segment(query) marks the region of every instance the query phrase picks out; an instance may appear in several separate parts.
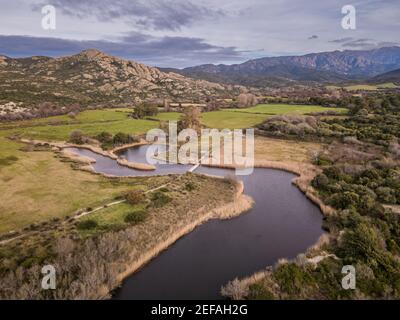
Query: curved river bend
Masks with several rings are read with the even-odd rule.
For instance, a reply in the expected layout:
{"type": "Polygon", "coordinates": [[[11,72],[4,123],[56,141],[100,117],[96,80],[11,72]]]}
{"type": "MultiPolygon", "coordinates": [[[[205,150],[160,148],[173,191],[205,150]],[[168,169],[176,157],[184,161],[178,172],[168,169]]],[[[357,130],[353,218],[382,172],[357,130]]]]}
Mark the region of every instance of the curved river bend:
{"type": "MultiPolygon", "coordinates": [[[[293,258],[313,244],[323,232],[321,226],[323,217],[318,207],[308,200],[291,182],[295,175],[279,170],[256,168],[251,176],[238,176],[244,183],[245,193],[251,196],[255,202],[254,207],[246,213],[230,220],[212,220],[200,226],[179,240],[142,268],[126,279],[114,295],[113,299],[221,299],[220,287],[236,277],[244,277],[272,265],[280,258],[293,258]]],[[[98,172],[121,176],[153,175],[186,172],[190,166],[180,165],[158,165],[155,171],[140,171],[118,165],[116,161],[83,149],[70,148],[70,151],[96,159],[93,168],[98,172]]],[[[146,146],[142,146],[125,150],[120,155],[133,162],[145,162],[146,146]]],[[[233,172],[229,169],[211,168],[201,166],[194,172],[223,176],[233,172]]]]}

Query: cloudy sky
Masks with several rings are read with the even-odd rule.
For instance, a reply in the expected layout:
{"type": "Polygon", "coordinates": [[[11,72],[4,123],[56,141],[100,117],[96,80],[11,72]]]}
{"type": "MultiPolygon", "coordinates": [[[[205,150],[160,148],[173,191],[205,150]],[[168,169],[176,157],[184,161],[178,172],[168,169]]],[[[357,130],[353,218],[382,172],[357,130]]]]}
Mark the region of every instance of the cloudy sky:
{"type": "Polygon", "coordinates": [[[288,55],[296,55],[314,52],[351,49],[367,49],[400,44],[400,0],[201,0],[4,0],[0,0],[0,54],[16,57],[36,55],[56,56],[73,54],[88,48],[96,48],[110,54],[139,61],[151,65],[166,67],[184,67],[207,63],[239,63],[249,59],[267,56],[288,55]],[[341,11],[343,6],[352,4],[356,9],[356,30],[346,30],[342,28],[341,21],[344,16],[341,11]],[[42,28],[42,8],[46,5],[53,5],[56,10],[56,30],[46,30],[42,28]]]}

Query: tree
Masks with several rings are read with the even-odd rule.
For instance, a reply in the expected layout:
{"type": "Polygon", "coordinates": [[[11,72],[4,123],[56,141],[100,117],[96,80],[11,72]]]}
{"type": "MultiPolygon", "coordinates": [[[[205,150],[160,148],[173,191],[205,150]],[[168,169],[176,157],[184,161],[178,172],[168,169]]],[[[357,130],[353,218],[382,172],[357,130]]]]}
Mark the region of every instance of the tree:
{"type": "Polygon", "coordinates": [[[242,108],[245,107],[249,107],[254,106],[258,103],[258,99],[257,98],[254,94],[248,93],[243,93],[238,96],[238,106],[242,108]]]}
{"type": "Polygon", "coordinates": [[[144,199],[144,193],[140,190],[132,190],[128,192],[125,197],[128,203],[132,205],[135,205],[141,203],[144,199]]]}
{"type": "Polygon", "coordinates": [[[200,117],[201,113],[199,108],[195,106],[189,106],[183,110],[183,115],[182,115],[180,120],[178,126],[180,130],[189,128],[198,131],[201,129],[200,117]]]}
{"type": "Polygon", "coordinates": [[[243,283],[241,282],[236,278],[235,279],[231,281],[226,285],[221,288],[221,295],[230,298],[234,300],[237,300],[245,298],[249,293],[248,287],[243,283]]]}
{"type": "Polygon", "coordinates": [[[153,116],[157,115],[158,111],[158,108],[156,104],[142,103],[144,104],[140,104],[135,107],[133,113],[133,117],[137,119],[142,119],[148,116],[153,116]]]}
{"type": "Polygon", "coordinates": [[[170,110],[170,104],[169,100],[165,98],[163,101],[163,107],[165,112],[169,112],[170,110]]]}
{"type": "Polygon", "coordinates": [[[360,196],[357,193],[349,191],[344,191],[346,192],[336,193],[334,194],[330,197],[328,202],[334,207],[338,209],[344,209],[349,208],[352,206],[356,207],[358,205],[360,196]]]}

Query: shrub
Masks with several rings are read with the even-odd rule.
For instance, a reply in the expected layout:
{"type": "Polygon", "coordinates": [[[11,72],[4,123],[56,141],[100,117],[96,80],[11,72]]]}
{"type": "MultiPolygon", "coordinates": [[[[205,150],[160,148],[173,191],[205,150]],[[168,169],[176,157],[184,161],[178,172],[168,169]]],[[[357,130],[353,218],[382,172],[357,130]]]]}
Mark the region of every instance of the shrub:
{"type": "Polygon", "coordinates": [[[145,197],[143,191],[139,190],[131,190],[126,194],[125,198],[128,203],[132,205],[136,205],[142,202],[143,201],[145,197]]]}
{"type": "Polygon", "coordinates": [[[14,156],[8,156],[8,157],[0,159],[0,166],[5,166],[10,165],[17,161],[18,161],[18,157],[14,156]]]}
{"type": "Polygon", "coordinates": [[[113,137],[111,133],[104,131],[102,132],[96,136],[96,139],[100,142],[105,144],[112,143],[113,141],[113,137]]]}
{"type": "Polygon", "coordinates": [[[72,143],[77,144],[83,144],[84,142],[84,136],[82,132],[83,131],[77,130],[71,132],[69,141],[72,143]]]}
{"type": "Polygon", "coordinates": [[[322,173],[323,174],[319,174],[312,180],[312,184],[315,188],[320,189],[325,189],[327,188],[329,184],[329,180],[327,176],[326,175],[322,173]]]}
{"type": "Polygon", "coordinates": [[[74,119],[76,118],[76,113],[74,112],[69,112],[67,115],[69,118],[74,119]]]}
{"type": "Polygon", "coordinates": [[[133,112],[133,117],[137,119],[141,119],[147,116],[153,116],[157,115],[158,111],[157,105],[153,104],[140,104],[142,105],[135,106],[135,108],[133,112]]]}
{"type": "Polygon", "coordinates": [[[338,180],[340,179],[342,174],[340,169],[338,167],[332,166],[331,167],[325,168],[323,171],[323,172],[327,177],[331,179],[338,180]]]}
{"type": "Polygon", "coordinates": [[[344,209],[348,208],[352,206],[356,207],[358,205],[359,199],[359,195],[353,192],[349,191],[346,191],[342,193],[336,193],[331,196],[328,201],[330,205],[338,209],[344,209]]]}
{"type": "Polygon", "coordinates": [[[395,191],[388,187],[380,187],[375,190],[379,200],[386,203],[391,203],[395,204],[396,202],[396,200],[395,191]]]}
{"type": "Polygon", "coordinates": [[[87,220],[86,220],[78,222],[77,227],[80,230],[91,230],[97,228],[98,224],[95,220],[89,219],[87,220]]]}
{"type": "Polygon", "coordinates": [[[170,202],[172,199],[167,195],[160,191],[156,191],[152,196],[151,198],[151,202],[153,207],[158,208],[163,206],[170,202]]]}
{"type": "Polygon", "coordinates": [[[118,132],[113,138],[113,143],[114,145],[127,144],[131,143],[136,142],[141,139],[137,138],[139,137],[133,136],[122,132],[118,132]]]}
{"type": "Polygon", "coordinates": [[[196,189],[196,185],[192,182],[187,182],[185,185],[185,189],[188,191],[194,191],[192,190],[196,189]]]}
{"type": "Polygon", "coordinates": [[[306,290],[307,286],[311,285],[313,281],[311,275],[302,268],[293,263],[281,264],[274,273],[274,276],[280,286],[281,290],[290,295],[299,298],[299,295],[306,290]]]}
{"type": "Polygon", "coordinates": [[[242,283],[241,283],[237,278],[232,281],[231,281],[226,285],[221,288],[221,295],[230,298],[234,300],[237,300],[245,298],[248,294],[249,293],[248,289],[246,285],[242,283]]]}
{"type": "Polygon", "coordinates": [[[127,223],[134,225],[144,221],[147,217],[148,216],[148,212],[143,210],[141,211],[137,211],[129,213],[125,216],[124,221],[127,223]]]}
{"type": "Polygon", "coordinates": [[[261,283],[255,283],[249,286],[249,297],[247,297],[251,300],[272,300],[274,299],[274,295],[273,294],[266,286],[261,283]]]}

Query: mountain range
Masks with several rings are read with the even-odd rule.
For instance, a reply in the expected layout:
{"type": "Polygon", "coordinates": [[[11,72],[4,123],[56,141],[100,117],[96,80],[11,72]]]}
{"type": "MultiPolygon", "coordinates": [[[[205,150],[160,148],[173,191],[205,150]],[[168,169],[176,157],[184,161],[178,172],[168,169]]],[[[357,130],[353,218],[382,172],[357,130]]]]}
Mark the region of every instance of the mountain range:
{"type": "Polygon", "coordinates": [[[204,100],[213,96],[231,98],[246,90],[243,86],[264,88],[301,83],[320,84],[355,81],[376,82],[393,82],[400,83],[400,47],[388,47],[373,50],[355,51],[339,51],[307,54],[302,56],[293,56],[271,57],[250,60],[241,64],[229,65],[203,65],[182,69],[161,69],[111,56],[94,49],[89,49],[74,55],[55,58],[39,56],[24,58],[12,58],[0,55],[0,103],[21,102],[26,105],[44,102],[54,102],[63,105],[77,103],[84,105],[113,105],[130,104],[141,101],[167,98],[177,101],[189,101],[204,100]]]}
{"type": "Polygon", "coordinates": [[[286,84],[294,81],[311,82],[324,82],[331,83],[356,80],[365,80],[378,75],[384,73],[400,68],[400,47],[395,46],[369,50],[351,50],[315,53],[297,56],[268,57],[250,60],[240,64],[227,65],[221,64],[217,65],[209,64],[196,66],[183,69],[160,69],[164,71],[172,71],[190,77],[198,79],[203,79],[214,82],[237,84],[249,86],[265,86],[277,84],[286,84]]]}

